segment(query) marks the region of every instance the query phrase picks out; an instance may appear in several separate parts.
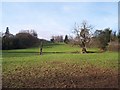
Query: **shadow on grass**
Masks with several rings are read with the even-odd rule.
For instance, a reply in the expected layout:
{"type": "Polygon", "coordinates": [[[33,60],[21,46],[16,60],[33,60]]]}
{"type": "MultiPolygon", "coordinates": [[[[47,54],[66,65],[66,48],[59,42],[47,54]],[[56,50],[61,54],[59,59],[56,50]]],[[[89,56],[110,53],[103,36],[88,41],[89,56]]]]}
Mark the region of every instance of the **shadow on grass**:
{"type": "Polygon", "coordinates": [[[103,52],[97,51],[87,51],[87,53],[101,53],[103,52]]]}
{"type": "MultiPolygon", "coordinates": [[[[71,53],[76,54],[82,54],[82,53],[78,51],[73,51],[75,52],[42,52],[44,54],[73,54],[71,53]]],[[[25,51],[15,52],[11,51],[13,52],[3,52],[3,54],[11,53],[15,54],[13,53],[20,54],[39,54],[40,52],[31,52],[25,51]]],[[[97,51],[87,51],[87,53],[101,53],[103,52],[97,51]]]]}
{"type": "MultiPolygon", "coordinates": [[[[40,52],[5,52],[2,54],[9,54],[7,53],[11,54],[9,53],[14,54],[39,54],[40,52]]],[[[82,52],[42,52],[44,54],[64,54],[77,53],[75,54],[80,53],[82,52]]]]}

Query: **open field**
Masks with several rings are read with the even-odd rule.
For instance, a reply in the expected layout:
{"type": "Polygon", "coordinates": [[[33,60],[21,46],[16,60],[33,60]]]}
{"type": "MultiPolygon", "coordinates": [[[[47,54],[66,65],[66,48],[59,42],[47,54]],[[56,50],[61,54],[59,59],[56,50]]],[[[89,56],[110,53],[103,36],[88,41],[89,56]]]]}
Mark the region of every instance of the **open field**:
{"type": "MultiPolygon", "coordinates": [[[[20,88],[26,87],[27,88],[53,88],[85,88],[83,87],[89,88],[87,87],[94,88],[94,87],[101,88],[106,88],[104,87],[113,88],[117,88],[118,86],[118,53],[116,52],[93,53],[91,53],[83,54],[79,53],[80,49],[79,47],[71,46],[64,44],[50,44],[43,47],[43,54],[41,57],[39,54],[39,48],[20,49],[18,50],[4,50],[3,53],[3,59],[2,63],[3,69],[3,87],[8,88],[6,87],[11,87],[15,88],[19,87],[20,88]]],[[[99,50],[97,49],[89,49],[87,50],[96,52],[99,50]]]]}

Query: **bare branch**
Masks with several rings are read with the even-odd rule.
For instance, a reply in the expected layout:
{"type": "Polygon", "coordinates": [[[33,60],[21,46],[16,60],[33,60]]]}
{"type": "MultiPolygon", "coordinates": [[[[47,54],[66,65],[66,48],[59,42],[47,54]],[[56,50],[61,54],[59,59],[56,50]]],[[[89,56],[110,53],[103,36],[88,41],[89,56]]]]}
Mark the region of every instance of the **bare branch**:
{"type": "Polygon", "coordinates": [[[86,53],[86,43],[89,43],[91,38],[90,31],[92,29],[93,29],[92,25],[88,25],[87,21],[84,20],[82,23],[81,27],[75,23],[74,30],[75,35],[76,33],[76,39],[78,39],[79,43],[79,44],[83,44],[81,45],[83,49],[83,51],[84,49],[86,53]]]}

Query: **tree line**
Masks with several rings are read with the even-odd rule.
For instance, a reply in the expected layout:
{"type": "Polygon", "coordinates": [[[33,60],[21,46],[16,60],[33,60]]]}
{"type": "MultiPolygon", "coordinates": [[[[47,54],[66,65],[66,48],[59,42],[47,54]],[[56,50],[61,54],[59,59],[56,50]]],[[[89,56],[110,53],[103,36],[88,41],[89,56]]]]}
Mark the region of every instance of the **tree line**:
{"type": "Polygon", "coordinates": [[[106,51],[108,49],[108,45],[111,46],[109,45],[111,42],[115,42],[115,44],[117,44],[117,46],[114,47],[116,48],[117,47],[118,50],[119,45],[118,47],[118,41],[120,42],[119,37],[120,39],[120,33],[116,34],[116,31],[113,32],[110,28],[106,28],[103,30],[96,30],[93,34],[89,32],[94,28],[85,21],[83,21],[81,25],[81,26],[75,24],[74,31],[74,32],[76,35],[75,40],[80,47],[82,47],[82,51],[83,53],[87,53],[86,47],[92,46],[93,47],[97,46],[96,47],[101,49],[101,51],[106,51]]]}
{"type": "Polygon", "coordinates": [[[14,35],[9,32],[9,28],[7,26],[6,31],[6,32],[2,34],[2,49],[4,50],[15,49],[19,49],[26,48],[34,46],[38,44],[39,40],[37,36],[37,33],[33,30],[23,30],[18,33],[15,35],[14,35]]]}
{"type": "MultiPolygon", "coordinates": [[[[119,46],[118,41],[120,44],[120,33],[116,34],[116,31],[112,31],[110,28],[106,28],[103,30],[95,30],[94,34],[89,32],[94,28],[85,21],[83,21],[81,25],[77,25],[76,22],[73,29],[73,32],[75,36],[75,37],[70,36],[66,35],[65,36],[63,39],[63,35],[53,36],[51,37],[50,42],[54,43],[63,42],[67,44],[73,45],[77,45],[81,48],[83,53],[87,53],[87,47],[95,47],[99,48],[103,51],[105,51],[109,48],[107,47],[113,47],[111,48],[115,49],[115,47],[119,47],[118,44],[119,46]]],[[[14,49],[18,49],[27,48],[35,46],[39,46],[42,40],[38,38],[37,32],[34,30],[23,30],[18,33],[15,35],[11,34],[9,31],[9,27],[7,27],[6,30],[6,32],[1,34],[0,40],[2,40],[2,49],[5,50],[14,49]]]]}
{"type": "Polygon", "coordinates": [[[117,34],[116,31],[112,31],[110,28],[106,28],[102,30],[95,30],[95,32],[94,33],[90,33],[90,32],[93,28],[91,24],[90,26],[87,22],[88,21],[83,21],[81,25],[77,25],[75,22],[74,29],[73,33],[75,34],[75,36],[74,38],[71,36],[66,35],[64,40],[63,41],[63,36],[59,35],[61,36],[52,36],[51,42],[65,42],[67,44],[78,45],[81,49],[82,47],[82,53],[87,53],[87,49],[85,48],[89,47],[93,47],[100,48],[101,51],[106,51],[108,49],[114,50],[118,51],[120,44],[119,45],[120,41],[120,33],[117,34]]]}

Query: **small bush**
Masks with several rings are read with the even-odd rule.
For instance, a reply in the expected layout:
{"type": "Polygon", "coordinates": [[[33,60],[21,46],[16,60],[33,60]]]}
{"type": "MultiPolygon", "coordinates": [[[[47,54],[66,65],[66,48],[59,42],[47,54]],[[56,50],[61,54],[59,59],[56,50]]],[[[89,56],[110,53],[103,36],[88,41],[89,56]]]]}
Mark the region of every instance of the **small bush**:
{"type": "Polygon", "coordinates": [[[107,48],[109,51],[117,51],[118,52],[120,48],[120,44],[117,42],[113,42],[109,43],[109,44],[107,48]]]}

